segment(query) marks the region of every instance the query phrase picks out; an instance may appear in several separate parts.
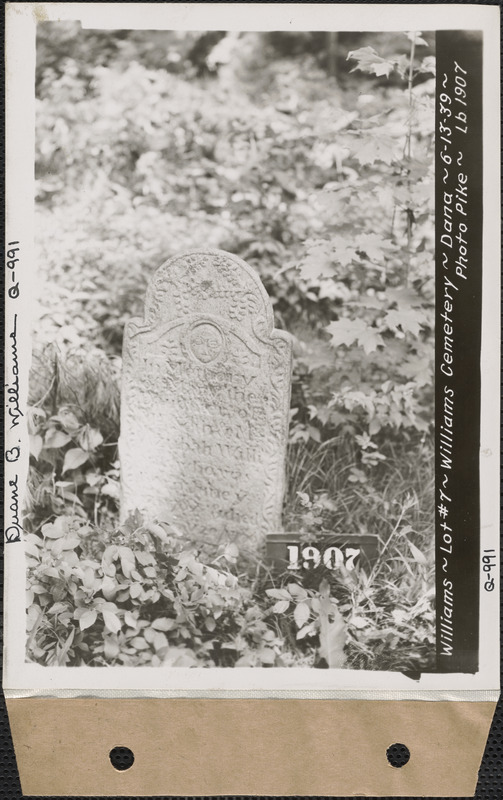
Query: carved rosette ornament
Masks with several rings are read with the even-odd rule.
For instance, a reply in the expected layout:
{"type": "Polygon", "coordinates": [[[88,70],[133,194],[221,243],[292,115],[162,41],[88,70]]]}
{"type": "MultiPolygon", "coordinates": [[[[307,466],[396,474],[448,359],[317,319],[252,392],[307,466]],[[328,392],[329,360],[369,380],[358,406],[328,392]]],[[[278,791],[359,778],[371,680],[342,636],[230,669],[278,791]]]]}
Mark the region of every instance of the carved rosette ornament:
{"type": "Polygon", "coordinates": [[[256,272],[238,257],[218,250],[196,250],[171,258],[156,271],[147,289],[144,320],[132,319],[124,333],[120,452],[121,465],[122,517],[137,508],[149,518],[172,522],[191,540],[213,546],[230,540],[245,548],[253,547],[268,533],[280,530],[285,478],[285,462],[289,412],[291,363],[291,339],[285,332],[274,330],[271,303],[256,272]]]}

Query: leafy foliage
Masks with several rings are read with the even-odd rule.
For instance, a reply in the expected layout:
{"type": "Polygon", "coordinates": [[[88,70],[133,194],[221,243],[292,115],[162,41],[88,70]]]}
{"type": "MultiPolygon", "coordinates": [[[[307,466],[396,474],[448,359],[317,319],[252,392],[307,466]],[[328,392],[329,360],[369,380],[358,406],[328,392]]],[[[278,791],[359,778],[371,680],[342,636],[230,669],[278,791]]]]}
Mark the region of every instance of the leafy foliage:
{"type": "Polygon", "coordinates": [[[341,35],[337,55],[339,78],[327,77],[331,43],[317,35],[81,31],[74,24],[40,26],[37,84],[37,209],[41,299],[30,385],[31,460],[27,520],[31,545],[30,656],[41,663],[98,664],[318,665],[400,669],[423,669],[429,662],[433,640],[432,552],[433,168],[433,70],[430,35],[341,35]],[[257,269],[271,298],[277,327],[286,328],[295,338],[285,526],[314,537],[327,531],[369,531],[379,536],[382,554],[378,569],[337,576],[330,588],[260,577],[257,581],[228,560],[207,566],[169,531],[153,533],[144,526],[116,528],[119,496],[118,441],[122,333],[126,319],[139,315],[151,271],[176,251],[209,245],[239,254],[257,269]],[[341,41],[347,44],[346,68],[341,63],[341,41]]]}
{"type": "MultiPolygon", "coordinates": [[[[321,406],[323,426],[344,420],[352,425],[356,435],[399,432],[405,428],[428,432],[432,422],[433,311],[434,307],[433,265],[433,81],[413,83],[418,75],[435,68],[430,57],[417,64],[414,59],[415,49],[427,45],[419,34],[410,34],[411,53],[383,58],[370,46],[347,54],[361,72],[388,77],[394,69],[406,84],[407,94],[395,87],[384,94],[362,94],[357,114],[353,116],[344,132],[338,135],[337,150],[339,180],[328,183],[315,196],[324,224],[321,236],[309,240],[298,270],[312,285],[337,287],[345,302],[337,309],[337,318],[324,327],[336,352],[332,374],[340,385],[321,406]],[[339,417],[326,413],[326,409],[337,408],[339,417]]],[[[330,137],[326,142],[327,149],[333,145],[330,137]]]]}
{"type": "Polygon", "coordinates": [[[100,352],[63,355],[54,347],[48,346],[34,353],[32,366],[28,421],[31,458],[29,494],[25,511],[25,524],[28,529],[35,530],[55,514],[75,514],[101,522],[112,519],[117,513],[119,498],[119,473],[117,455],[120,397],[118,364],[114,364],[100,352]]]}
{"type": "MultiPolygon", "coordinates": [[[[342,569],[335,591],[325,579],[317,589],[306,588],[288,576],[284,584],[270,589],[246,573],[236,574],[238,551],[234,545],[227,545],[211,564],[203,564],[195,550],[189,549],[167,525],[131,518],[116,531],[107,535],[79,517],[61,516],[43,525],[39,534],[28,534],[26,546],[29,573],[27,658],[49,666],[105,665],[266,667],[323,666],[336,669],[346,665],[348,658],[363,658],[377,666],[387,658],[395,668],[418,668],[428,641],[425,620],[416,635],[418,652],[400,659],[397,645],[411,642],[411,622],[427,605],[425,598],[398,614],[395,608],[392,627],[380,632],[383,613],[374,609],[374,625],[368,614],[358,613],[350,600],[356,593],[362,605],[373,600],[372,575],[354,576],[342,569]],[[380,641],[378,658],[371,653],[372,642],[380,641]]],[[[421,558],[422,570],[427,562],[421,558]]]]}

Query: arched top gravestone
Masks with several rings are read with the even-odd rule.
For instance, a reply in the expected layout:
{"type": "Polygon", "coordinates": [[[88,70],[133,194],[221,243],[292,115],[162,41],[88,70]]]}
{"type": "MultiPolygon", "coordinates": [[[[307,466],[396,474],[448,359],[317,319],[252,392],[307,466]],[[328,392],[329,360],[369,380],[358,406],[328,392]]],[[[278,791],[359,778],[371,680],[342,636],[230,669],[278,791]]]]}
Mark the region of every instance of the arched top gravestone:
{"type": "Polygon", "coordinates": [[[144,320],[131,319],[124,333],[120,448],[122,497],[120,510],[123,517],[136,508],[151,518],[173,522],[188,538],[212,546],[229,540],[246,547],[253,546],[268,533],[280,530],[290,395],[291,343],[287,333],[274,330],[271,302],[255,271],[238,257],[218,250],[194,250],[167,260],[155,273],[147,289],[144,320]]]}

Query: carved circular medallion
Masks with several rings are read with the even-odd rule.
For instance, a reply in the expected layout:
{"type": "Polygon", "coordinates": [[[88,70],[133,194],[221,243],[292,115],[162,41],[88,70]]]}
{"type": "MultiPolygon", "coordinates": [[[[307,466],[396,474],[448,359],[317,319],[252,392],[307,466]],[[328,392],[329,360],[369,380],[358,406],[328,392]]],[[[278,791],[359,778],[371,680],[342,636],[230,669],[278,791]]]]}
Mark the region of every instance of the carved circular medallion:
{"type": "Polygon", "coordinates": [[[223,351],[225,342],[223,332],[214,324],[206,321],[197,323],[191,328],[188,338],[188,346],[191,353],[198,361],[205,364],[210,363],[219,358],[223,351]]]}

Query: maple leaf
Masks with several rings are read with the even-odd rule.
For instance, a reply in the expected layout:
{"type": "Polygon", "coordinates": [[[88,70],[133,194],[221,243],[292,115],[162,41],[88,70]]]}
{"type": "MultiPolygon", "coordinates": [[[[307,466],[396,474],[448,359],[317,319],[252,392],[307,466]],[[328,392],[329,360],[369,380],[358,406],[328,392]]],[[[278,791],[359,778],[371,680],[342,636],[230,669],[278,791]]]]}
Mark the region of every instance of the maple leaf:
{"type": "Polygon", "coordinates": [[[340,319],[329,324],[326,329],[332,338],[332,345],[336,347],[343,344],[348,346],[352,345],[365,330],[367,327],[367,323],[361,319],[352,320],[348,319],[340,319]]]}
{"type": "Polygon", "coordinates": [[[396,331],[400,328],[404,333],[409,332],[415,336],[419,335],[421,329],[425,324],[425,318],[423,313],[419,310],[414,310],[410,308],[405,310],[389,310],[385,316],[383,322],[391,330],[396,331]]]}
{"type": "Polygon", "coordinates": [[[433,201],[434,197],[434,187],[433,183],[426,183],[423,182],[419,183],[415,183],[410,192],[410,197],[414,205],[421,206],[426,201],[433,201]]]}
{"type": "Polygon", "coordinates": [[[408,39],[416,45],[428,46],[428,43],[421,36],[421,31],[413,31],[406,34],[408,39]]]}
{"type": "Polygon", "coordinates": [[[373,70],[376,76],[380,76],[385,75],[387,78],[394,68],[396,62],[392,61],[388,61],[384,59],[372,65],[373,66],[373,70]]]}
{"type": "Polygon", "coordinates": [[[317,194],[316,199],[319,205],[325,210],[335,215],[339,212],[342,207],[344,207],[348,199],[351,195],[352,189],[345,190],[347,191],[339,190],[336,191],[332,190],[324,190],[317,194]]]}
{"type": "Polygon", "coordinates": [[[405,377],[415,382],[418,387],[432,385],[433,373],[431,358],[424,357],[412,359],[401,366],[400,373],[405,377]]]}
{"type": "Polygon", "coordinates": [[[374,328],[367,326],[365,331],[358,337],[358,344],[363,347],[366,354],[369,354],[377,349],[377,347],[384,344],[383,340],[379,333],[374,328]]]}
{"type": "Polygon", "coordinates": [[[319,241],[310,245],[306,254],[299,266],[301,277],[307,280],[314,280],[323,277],[334,277],[332,250],[330,243],[323,241],[319,241]]]}
{"type": "Polygon", "coordinates": [[[395,303],[400,307],[419,307],[423,305],[423,300],[414,289],[407,287],[399,287],[397,288],[391,287],[386,289],[386,294],[390,301],[395,303]]]}
{"type": "Polygon", "coordinates": [[[326,328],[332,338],[331,344],[335,347],[342,345],[350,346],[356,342],[362,347],[367,355],[376,350],[378,346],[384,344],[382,338],[377,330],[369,325],[362,319],[348,320],[350,319],[342,319],[330,323],[326,328]]]}
{"type": "Polygon", "coordinates": [[[408,70],[409,65],[409,61],[407,55],[402,55],[397,58],[394,63],[394,67],[402,78],[405,78],[408,70]]]}
{"type": "Polygon", "coordinates": [[[385,239],[377,234],[360,234],[356,241],[357,250],[366,254],[369,259],[374,262],[380,262],[384,259],[385,251],[390,249],[392,245],[391,240],[385,239]]]}
{"type": "Polygon", "coordinates": [[[436,60],[434,56],[427,56],[422,61],[418,71],[422,73],[430,73],[434,75],[436,74],[436,60]]]}
{"type": "Polygon", "coordinates": [[[364,72],[372,73],[378,76],[386,75],[388,78],[395,65],[395,61],[382,58],[372,47],[368,46],[348,53],[347,59],[355,60],[359,63],[351,70],[352,72],[358,69],[364,72]]]}
{"type": "Polygon", "coordinates": [[[354,240],[347,239],[341,236],[336,236],[332,241],[332,247],[333,257],[335,261],[343,266],[348,266],[351,262],[357,258],[357,248],[355,245],[354,240]]]}
{"type": "Polygon", "coordinates": [[[389,135],[379,133],[379,137],[375,136],[364,137],[361,142],[359,147],[357,146],[354,152],[355,157],[361,165],[365,165],[372,164],[376,161],[381,161],[389,165],[397,158],[397,143],[395,139],[389,135]]]}

